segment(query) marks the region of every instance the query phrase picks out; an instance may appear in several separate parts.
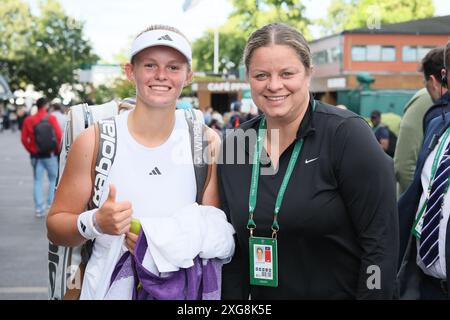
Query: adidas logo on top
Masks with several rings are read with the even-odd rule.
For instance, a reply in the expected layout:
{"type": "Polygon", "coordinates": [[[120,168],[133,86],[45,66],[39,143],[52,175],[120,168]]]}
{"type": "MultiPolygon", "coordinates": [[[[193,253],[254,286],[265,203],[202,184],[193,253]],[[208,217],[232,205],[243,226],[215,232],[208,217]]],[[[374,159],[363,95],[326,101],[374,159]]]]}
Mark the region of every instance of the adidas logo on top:
{"type": "Polygon", "coordinates": [[[166,34],[167,35],[162,36],[159,38],[158,39],[158,40],[162,40],[173,41],[171,37],[170,36],[166,34]]]}
{"type": "Polygon", "coordinates": [[[148,174],[151,175],[162,175],[162,174],[158,168],[156,167],[148,174]]]}

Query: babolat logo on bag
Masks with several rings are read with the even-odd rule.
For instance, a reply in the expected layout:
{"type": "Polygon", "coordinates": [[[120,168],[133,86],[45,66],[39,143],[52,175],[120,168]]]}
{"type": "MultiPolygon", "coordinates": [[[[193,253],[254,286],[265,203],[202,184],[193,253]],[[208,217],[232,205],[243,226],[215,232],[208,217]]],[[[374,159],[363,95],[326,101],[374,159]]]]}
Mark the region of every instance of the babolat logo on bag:
{"type": "MultiPolygon", "coordinates": [[[[63,136],[62,151],[59,161],[59,180],[63,172],[66,158],[72,144],[77,136],[85,129],[92,125],[95,125],[95,131],[96,141],[95,146],[96,150],[94,156],[95,160],[95,164],[92,170],[92,175],[95,179],[95,186],[92,192],[87,209],[93,209],[98,207],[99,202],[102,192],[101,187],[106,179],[113,164],[116,151],[117,134],[114,116],[118,113],[117,103],[111,102],[103,105],[89,106],[84,104],[71,107],[68,116],[68,122],[63,136]],[[95,197],[97,205],[93,203],[94,193],[94,189],[96,193],[95,197]]],[[[82,245],[74,247],[56,246],[50,242],[48,254],[48,286],[49,298],[53,300],[74,300],[79,299],[81,292],[85,268],[88,262],[93,246],[93,241],[90,240],[82,245]]],[[[94,186],[94,179],[92,183],[94,186]]]]}
{"type": "Polygon", "coordinates": [[[105,120],[99,121],[99,125],[100,143],[98,151],[98,158],[100,159],[95,167],[94,192],[92,200],[96,207],[100,206],[99,205],[102,190],[115,156],[116,150],[116,125],[114,119],[109,119],[105,120]]]}
{"type": "Polygon", "coordinates": [[[34,133],[35,141],[39,154],[49,154],[57,148],[57,141],[53,126],[48,122],[49,115],[47,114],[34,128],[34,133]]]}

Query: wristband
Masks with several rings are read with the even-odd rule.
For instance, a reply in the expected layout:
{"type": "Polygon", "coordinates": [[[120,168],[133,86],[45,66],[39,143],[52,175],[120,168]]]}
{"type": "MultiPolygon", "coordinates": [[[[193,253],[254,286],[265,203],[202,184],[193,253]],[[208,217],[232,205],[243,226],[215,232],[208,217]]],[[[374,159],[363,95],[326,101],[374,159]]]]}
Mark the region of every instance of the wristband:
{"type": "Polygon", "coordinates": [[[103,232],[98,223],[97,224],[96,216],[97,212],[96,210],[92,216],[93,224],[95,231],[96,231],[100,234],[103,234],[103,232]]]}
{"type": "Polygon", "coordinates": [[[84,238],[88,240],[92,240],[101,235],[103,234],[97,230],[94,225],[94,216],[97,210],[98,209],[94,209],[92,210],[86,211],[82,213],[78,216],[77,223],[77,227],[79,232],[84,238]]]}

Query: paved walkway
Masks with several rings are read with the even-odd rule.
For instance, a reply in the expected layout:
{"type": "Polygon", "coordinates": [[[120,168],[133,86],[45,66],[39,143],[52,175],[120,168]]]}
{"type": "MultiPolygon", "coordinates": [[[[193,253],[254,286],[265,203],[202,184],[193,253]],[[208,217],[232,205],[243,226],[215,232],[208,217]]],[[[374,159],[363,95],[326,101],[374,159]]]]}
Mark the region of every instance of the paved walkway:
{"type": "Polygon", "coordinates": [[[47,254],[48,244],[46,236],[45,219],[39,219],[34,216],[32,189],[33,185],[32,170],[28,154],[20,143],[20,131],[6,130],[0,133],[0,299],[47,299],[47,254]]]}

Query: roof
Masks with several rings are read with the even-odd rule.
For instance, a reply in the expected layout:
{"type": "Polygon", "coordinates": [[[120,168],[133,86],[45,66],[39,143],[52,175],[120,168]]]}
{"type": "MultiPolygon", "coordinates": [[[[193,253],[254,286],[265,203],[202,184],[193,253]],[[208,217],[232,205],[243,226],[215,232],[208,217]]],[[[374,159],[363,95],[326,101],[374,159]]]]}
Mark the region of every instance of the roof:
{"type": "Polygon", "coordinates": [[[428,35],[450,35],[450,14],[445,16],[441,16],[403,22],[398,23],[386,24],[382,24],[380,29],[359,28],[350,30],[344,30],[341,34],[405,34],[428,35]]]}

